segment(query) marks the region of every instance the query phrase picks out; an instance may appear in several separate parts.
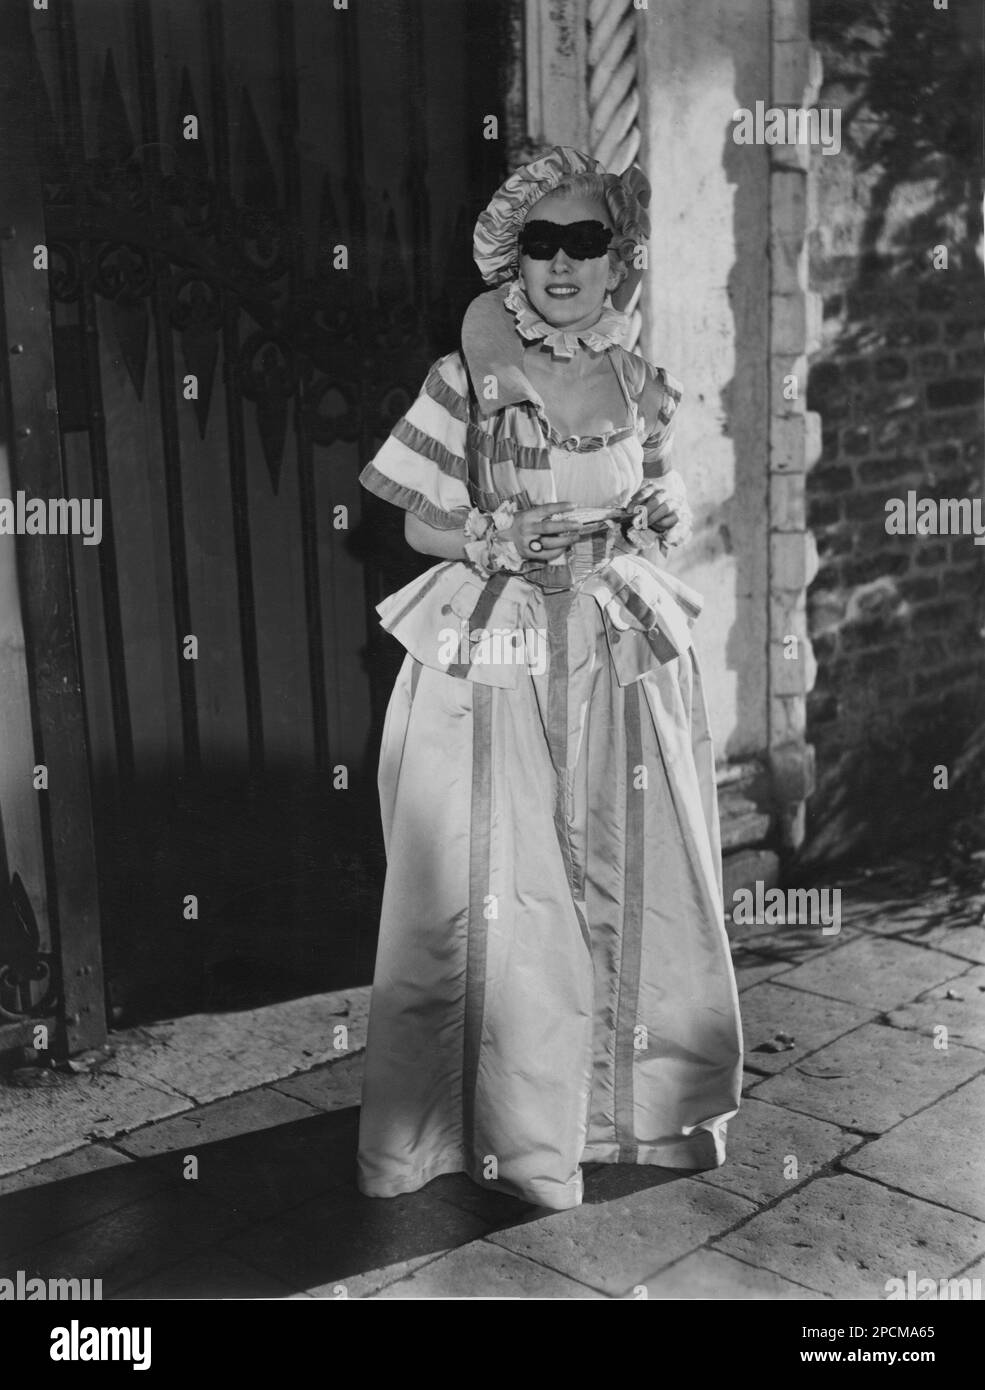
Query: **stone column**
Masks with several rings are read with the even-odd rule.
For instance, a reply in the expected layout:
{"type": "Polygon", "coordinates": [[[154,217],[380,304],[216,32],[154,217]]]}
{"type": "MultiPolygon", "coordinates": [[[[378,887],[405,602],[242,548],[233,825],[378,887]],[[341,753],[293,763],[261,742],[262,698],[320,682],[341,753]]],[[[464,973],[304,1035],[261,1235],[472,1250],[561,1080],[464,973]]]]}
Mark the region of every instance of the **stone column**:
{"type": "MultiPolygon", "coordinates": [[[[821,456],[820,418],[806,409],[807,356],[820,345],[821,299],[808,290],[807,240],[810,222],[808,173],[810,145],[770,145],[770,335],[769,376],[771,401],[769,463],[769,758],[784,845],[794,849],[804,841],[805,803],[814,785],[813,747],[806,743],[806,698],[814,683],[816,668],[807,630],[806,590],[817,571],[817,553],[805,516],[805,472],[821,456]]],[[[782,108],[810,107],[817,101],[821,82],[820,63],[808,40],[808,0],[772,0],[771,105],[782,108]]]]}
{"type": "Polygon", "coordinates": [[[675,446],[678,466],[686,480],[696,523],[693,538],[672,561],[675,569],[704,596],[705,606],[694,635],[704,674],[719,762],[737,764],[763,758],[768,747],[769,415],[769,155],[763,146],[735,144],[733,113],[769,96],[770,86],[770,12],[762,0],[690,0],[686,6],[650,4],[641,21],[643,131],[647,173],[653,187],[649,265],[643,288],[643,354],[681,380],[684,390],[675,446]]]}
{"type": "MultiPolygon", "coordinates": [[[[588,38],[586,22],[588,0],[554,0],[548,5],[526,0],[522,33],[525,55],[526,150],[532,151],[546,145],[562,144],[586,151],[588,143],[588,38]]],[[[521,162],[525,151],[520,148],[516,162],[521,162]]]]}

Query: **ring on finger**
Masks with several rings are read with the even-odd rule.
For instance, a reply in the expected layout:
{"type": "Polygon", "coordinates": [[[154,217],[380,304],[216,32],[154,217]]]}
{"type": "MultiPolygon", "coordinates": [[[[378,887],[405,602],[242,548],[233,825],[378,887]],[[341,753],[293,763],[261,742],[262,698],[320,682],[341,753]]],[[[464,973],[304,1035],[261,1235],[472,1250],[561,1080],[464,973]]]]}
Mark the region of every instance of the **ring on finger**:
{"type": "Polygon", "coordinates": [[[539,539],[535,538],[529,542],[529,549],[536,553],[542,552],[543,547],[542,543],[539,539]]]}

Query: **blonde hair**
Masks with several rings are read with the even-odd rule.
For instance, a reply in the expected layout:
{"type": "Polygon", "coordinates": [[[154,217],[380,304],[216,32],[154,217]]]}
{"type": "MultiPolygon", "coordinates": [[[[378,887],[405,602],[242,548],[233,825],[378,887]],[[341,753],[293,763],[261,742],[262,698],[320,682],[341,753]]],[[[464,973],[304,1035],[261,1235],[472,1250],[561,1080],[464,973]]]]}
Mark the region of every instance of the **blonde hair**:
{"type": "Polygon", "coordinates": [[[597,204],[613,228],[613,241],[608,250],[610,263],[619,276],[617,287],[630,272],[627,262],[635,249],[635,240],[631,239],[627,255],[626,238],[621,227],[621,206],[611,198],[613,179],[611,175],[585,171],[566,175],[547,196],[582,197],[597,204]]]}

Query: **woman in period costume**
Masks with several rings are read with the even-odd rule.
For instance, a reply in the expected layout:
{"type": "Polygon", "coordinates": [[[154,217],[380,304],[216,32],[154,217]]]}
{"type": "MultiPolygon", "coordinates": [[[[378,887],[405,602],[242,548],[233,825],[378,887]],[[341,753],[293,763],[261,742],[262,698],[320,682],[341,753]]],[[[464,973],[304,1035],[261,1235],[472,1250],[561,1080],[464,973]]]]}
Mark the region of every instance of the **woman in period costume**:
{"type": "Polygon", "coordinates": [[[624,346],[629,320],[610,303],[648,233],[648,184],[638,169],[617,177],[578,151],[557,147],[509,177],[476,224],[473,253],[489,289],[472,303],[463,322],[461,349],[434,363],[418,397],[361,476],[362,485],[405,510],[407,542],[440,562],[379,606],[382,624],[408,651],[385,718],[379,777],[387,872],[368,1036],[359,1146],[359,1185],[370,1196],[405,1194],[450,1171],[556,1210],[582,1202],[582,1162],[644,1163],[696,1171],[723,1163],[727,1123],[740,1103],[741,1044],[737,999],[724,924],[713,750],[691,629],[702,599],[663,568],[662,557],[691,531],[683,481],[669,461],[680,384],[624,346]]]}

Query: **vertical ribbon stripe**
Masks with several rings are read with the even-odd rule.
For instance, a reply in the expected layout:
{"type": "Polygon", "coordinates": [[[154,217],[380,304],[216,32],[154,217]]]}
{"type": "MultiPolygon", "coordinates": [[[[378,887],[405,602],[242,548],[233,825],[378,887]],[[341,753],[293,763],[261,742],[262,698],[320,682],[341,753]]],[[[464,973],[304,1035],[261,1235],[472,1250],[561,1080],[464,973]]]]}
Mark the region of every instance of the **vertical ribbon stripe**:
{"type": "Polygon", "coordinates": [[[555,773],[554,825],[581,934],[590,952],[591,939],[587,921],[580,905],[584,898],[584,865],[578,864],[572,850],[568,824],[567,805],[569,781],[568,756],[568,708],[569,674],[568,622],[574,597],[571,591],[557,594],[545,593],[545,603],[548,619],[548,646],[551,653],[548,673],[547,732],[550,754],[555,773]]]}
{"type": "Polygon", "coordinates": [[[449,675],[460,678],[467,678],[472,664],[472,634],[485,629],[496,603],[512,576],[512,572],[500,571],[493,574],[486,582],[471,614],[470,623],[469,657],[466,662],[449,664],[447,669],[449,675]]]}
{"type": "Polygon", "coordinates": [[[475,683],[473,687],[473,728],[469,863],[469,890],[462,1088],[462,1115],[463,1141],[467,1164],[474,1163],[475,1105],[486,987],[487,941],[486,899],[489,889],[491,848],[492,738],[492,714],[493,688],[475,683]]]}
{"type": "Polygon", "coordinates": [[[634,769],[642,763],[642,742],[639,683],[633,683],[624,688],[624,711],[626,751],[624,892],[616,1027],[614,1095],[615,1128],[621,1162],[636,1163],[638,1150],[635,1130],[633,1073],[635,1056],[634,1031],[638,1017],[642,946],[644,866],[645,791],[634,786],[634,769]]]}

